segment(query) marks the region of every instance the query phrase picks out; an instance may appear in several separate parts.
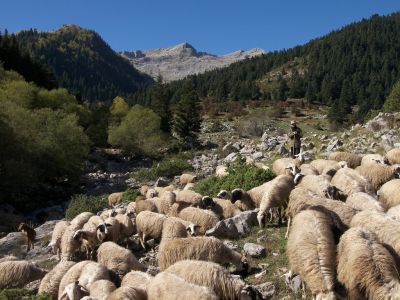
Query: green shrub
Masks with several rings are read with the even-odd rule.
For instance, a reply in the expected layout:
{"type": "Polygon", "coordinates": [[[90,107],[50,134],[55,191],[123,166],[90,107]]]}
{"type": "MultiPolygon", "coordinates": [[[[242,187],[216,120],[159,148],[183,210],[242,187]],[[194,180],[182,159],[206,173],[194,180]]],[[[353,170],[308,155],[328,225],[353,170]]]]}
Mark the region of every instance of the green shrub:
{"type": "Polygon", "coordinates": [[[151,168],[142,168],[131,174],[131,176],[137,180],[141,181],[152,180],[156,180],[160,177],[168,177],[170,178],[174,176],[182,174],[182,172],[191,170],[191,166],[188,160],[190,158],[190,154],[181,153],[169,156],[162,160],[158,162],[154,162],[151,168]]]}
{"type": "Polygon", "coordinates": [[[51,296],[46,294],[36,295],[29,291],[24,289],[2,289],[4,290],[0,290],[0,300],[18,300],[22,299],[27,300],[51,300],[51,296]]]}
{"type": "Polygon", "coordinates": [[[194,190],[200,194],[205,195],[216,196],[220,190],[224,189],[230,191],[236,188],[241,188],[245,190],[248,190],[256,186],[258,186],[274,178],[272,171],[268,170],[260,169],[253,165],[246,165],[243,161],[239,159],[238,161],[231,164],[228,168],[229,175],[222,177],[211,176],[198,182],[195,186],[194,190]]]}
{"type": "Polygon", "coordinates": [[[129,188],[123,193],[122,197],[122,201],[123,203],[127,203],[131,202],[139,195],[140,195],[139,191],[136,189],[129,188]]]}
{"type": "Polygon", "coordinates": [[[136,105],[131,108],[127,114],[122,120],[120,125],[110,127],[108,140],[110,144],[121,148],[128,153],[135,155],[155,156],[159,155],[160,149],[167,144],[164,136],[160,129],[161,123],[160,117],[150,109],[138,105],[136,105]]]}
{"type": "Polygon", "coordinates": [[[73,219],[77,215],[83,212],[89,212],[96,213],[102,210],[108,206],[108,200],[106,195],[98,196],[89,196],[82,194],[77,194],[79,195],[74,195],[71,199],[66,212],[66,219],[69,220],[73,219]]]}

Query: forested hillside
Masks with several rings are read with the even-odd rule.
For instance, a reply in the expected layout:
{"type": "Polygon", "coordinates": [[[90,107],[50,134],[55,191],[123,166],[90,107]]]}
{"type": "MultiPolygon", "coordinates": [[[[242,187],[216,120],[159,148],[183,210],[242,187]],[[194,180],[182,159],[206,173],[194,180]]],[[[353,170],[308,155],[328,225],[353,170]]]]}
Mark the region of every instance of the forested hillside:
{"type": "MultiPolygon", "coordinates": [[[[168,86],[171,93],[172,102],[180,98],[180,93],[185,81],[191,81],[200,97],[212,97],[214,102],[229,101],[243,101],[259,99],[269,99],[304,98],[310,102],[318,102],[332,106],[329,116],[334,123],[340,124],[350,121],[358,121],[364,118],[370,109],[380,109],[394,84],[400,77],[400,14],[396,13],[389,16],[380,16],[376,15],[360,22],[354,23],[320,38],[311,41],[304,45],[285,50],[272,52],[262,56],[234,64],[226,68],[213,71],[201,75],[191,76],[184,80],[172,83],[168,86]],[[352,110],[358,110],[350,117],[352,110]]],[[[136,103],[149,103],[152,94],[151,88],[135,94],[131,100],[136,103]]]]}
{"type": "Polygon", "coordinates": [[[84,29],[74,25],[66,25],[52,32],[38,32],[35,30],[30,30],[20,31],[16,36],[18,42],[21,47],[28,50],[32,57],[40,60],[52,69],[60,86],[66,88],[73,94],[79,94],[85,99],[92,101],[100,100],[101,101],[111,100],[118,95],[124,95],[135,92],[138,88],[147,85],[153,81],[148,75],[143,74],[138,71],[126,60],[113,51],[107,43],[94,31],[84,29]]]}

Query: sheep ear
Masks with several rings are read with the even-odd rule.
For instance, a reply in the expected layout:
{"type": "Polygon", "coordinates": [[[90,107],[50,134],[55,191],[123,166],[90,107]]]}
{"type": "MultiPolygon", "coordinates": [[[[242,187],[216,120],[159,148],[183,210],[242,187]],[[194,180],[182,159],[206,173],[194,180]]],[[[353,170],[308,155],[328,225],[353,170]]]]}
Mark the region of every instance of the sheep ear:
{"type": "Polygon", "coordinates": [[[89,290],[85,287],[79,284],[78,285],[80,290],[85,293],[89,293],[89,290]]]}

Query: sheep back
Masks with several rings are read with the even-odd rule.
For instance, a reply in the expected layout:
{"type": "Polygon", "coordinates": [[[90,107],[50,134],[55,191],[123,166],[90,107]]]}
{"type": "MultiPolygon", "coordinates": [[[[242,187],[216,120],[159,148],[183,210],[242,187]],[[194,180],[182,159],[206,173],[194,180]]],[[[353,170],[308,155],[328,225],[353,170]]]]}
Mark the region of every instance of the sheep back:
{"type": "Polygon", "coordinates": [[[386,210],[390,209],[392,207],[396,206],[400,204],[400,179],[393,179],[382,185],[378,192],[380,202],[385,209],[386,210]]]}
{"type": "Polygon", "coordinates": [[[374,210],[382,212],[384,212],[384,209],[379,201],[369,194],[362,192],[359,192],[352,194],[348,197],[347,198],[345,204],[359,210],[374,210]]]}
{"type": "Polygon", "coordinates": [[[303,210],[294,217],[291,231],[288,239],[286,252],[288,257],[290,269],[295,273],[299,274],[313,294],[325,294],[333,291],[335,283],[335,277],[336,247],[330,225],[330,221],[327,215],[321,212],[314,210],[303,210]]]}
{"type": "Polygon", "coordinates": [[[200,235],[204,235],[207,230],[212,228],[218,223],[219,219],[217,215],[214,212],[194,207],[188,207],[184,209],[179,213],[179,217],[184,220],[191,222],[199,226],[200,226],[199,231],[200,235]]]}
{"type": "Polygon", "coordinates": [[[42,278],[46,275],[47,271],[42,269],[38,267],[34,264],[28,261],[22,260],[16,261],[5,261],[0,263],[0,288],[21,288],[28,283],[42,278]]]}
{"type": "Polygon", "coordinates": [[[53,299],[56,299],[58,294],[60,282],[61,282],[62,278],[65,274],[71,267],[75,265],[75,262],[69,261],[61,261],[48,273],[44,276],[40,283],[38,291],[38,294],[46,293],[50,295],[53,299]]]}
{"type": "Polygon", "coordinates": [[[337,152],[331,152],[328,158],[330,160],[334,160],[338,162],[342,161],[346,161],[347,164],[349,168],[355,168],[361,165],[362,156],[361,156],[357,154],[346,152],[337,151],[337,152]]]}
{"type": "Polygon", "coordinates": [[[400,150],[399,148],[395,148],[388,151],[385,156],[389,163],[390,164],[392,165],[396,164],[400,164],[400,150]]]}
{"type": "Polygon", "coordinates": [[[162,230],[164,222],[167,218],[165,215],[153,212],[147,211],[142,211],[137,215],[136,220],[136,227],[138,234],[144,234],[151,237],[155,239],[160,239],[162,234],[162,230]]]}
{"type": "Polygon", "coordinates": [[[338,265],[338,280],[347,287],[349,296],[358,296],[357,299],[364,297],[368,299],[394,299],[393,291],[399,295],[400,285],[396,263],[389,251],[382,245],[374,234],[362,228],[356,227],[350,229],[343,234],[338,245],[338,253],[337,257],[338,265]],[[366,295],[362,295],[364,291],[366,295]]]}

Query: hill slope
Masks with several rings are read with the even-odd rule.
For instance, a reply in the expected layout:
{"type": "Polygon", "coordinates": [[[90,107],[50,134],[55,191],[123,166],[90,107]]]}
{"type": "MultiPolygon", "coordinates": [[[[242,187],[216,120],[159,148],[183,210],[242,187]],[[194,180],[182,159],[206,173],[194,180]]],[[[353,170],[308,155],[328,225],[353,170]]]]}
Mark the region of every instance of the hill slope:
{"type": "MultiPolygon", "coordinates": [[[[340,123],[349,121],[352,106],[357,105],[358,109],[357,115],[350,118],[362,119],[370,109],[377,109],[381,107],[392,86],[400,77],[400,13],[396,13],[389,16],[375,16],[349,25],[320,38],[311,41],[303,46],[299,46],[286,50],[271,52],[267,54],[233,64],[226,68],[211,71],[204,74],[191,76],[187,80],[191,80],[200,97],[212,97],[217,101],[263,99],[284,99],[288,97],[305,98],[312,102],[316,101],[333,106],[330,116],[331,120],[340,123]],[[264,85],[270,78],[275,78],[274,84],[264,85]],[[295,69],[284,69],[283,66],[291,66],[295,69]]],[[[178,99],[186,80],[169,84],[174,99],[178,99]]],[[[149,94],[143,92],[133,98],[139,102],[146,102],[143,98],[149,94]]]]}
{"type": "Polygon", "coordinates": [[[80,93],[82,97],[91,101],[100,100],[109,100],[118,95],[124,95],[135,92],[138,88],[152,82],[150,77],[137,71],[129,62],[113,51],[110,47],[96,32],[84,29],[74,25],[65,25],[59,29],[52,32],[37,32],[36,30],[22,31],[16,35],[19,43],[22,48],[27,49],[34,58],[37,58],[52,68],[60,85],[66,88],[73,93],[80,93]]]}
{"type": "Polygon", "coordinates": [[[210,70],[225,67],[235,62],[248,58],[260,55],[266,53],[261,49],[252,49],[248,51],[239,50],[222,56],[218,56],[203,52],[198,52],[194,47],[187,43],[183,43],[167,48],[156,49],[141,51],[142,50],[120,52],[122,56],[127,58],[136,68],[145,73],[151,75],[154,79],[160,74],[166,82],[182,79],[189,75],[203,73],[210,70]]]}

